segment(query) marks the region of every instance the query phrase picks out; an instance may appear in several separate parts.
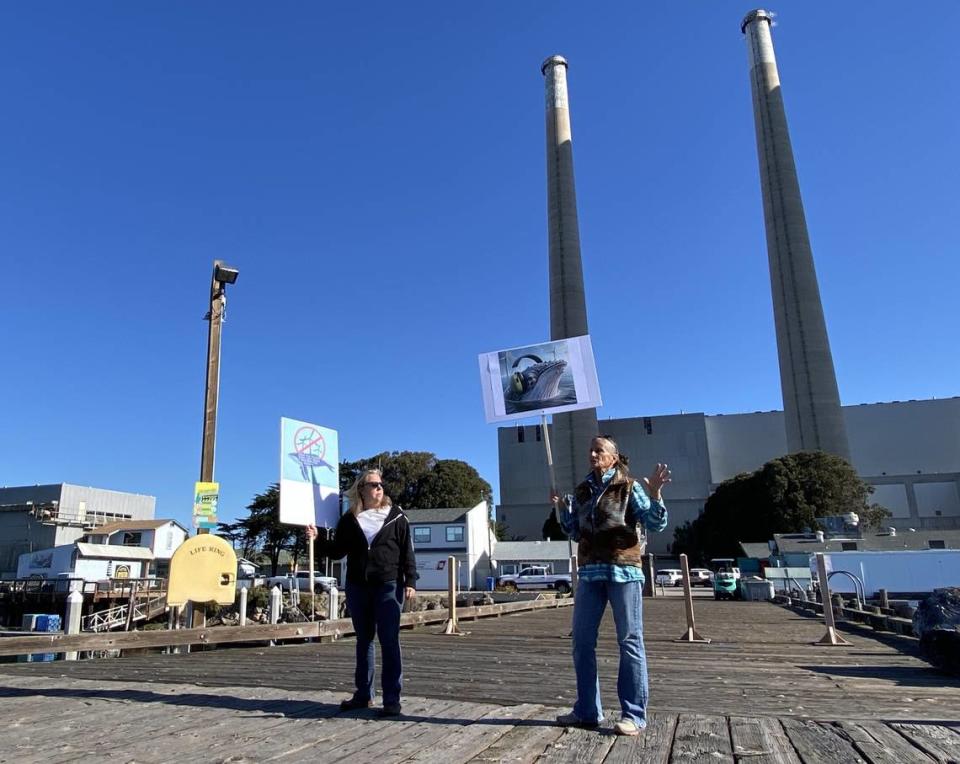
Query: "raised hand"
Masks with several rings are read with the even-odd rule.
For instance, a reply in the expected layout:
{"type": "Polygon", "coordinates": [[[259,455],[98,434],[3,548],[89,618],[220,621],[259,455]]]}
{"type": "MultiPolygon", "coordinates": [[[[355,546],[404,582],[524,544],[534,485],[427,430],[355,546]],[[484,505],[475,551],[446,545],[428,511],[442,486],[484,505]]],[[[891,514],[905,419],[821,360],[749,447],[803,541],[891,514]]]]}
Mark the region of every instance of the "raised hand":
{"type": "Polygon", "coordinates": [[[649,497],[659,501],[661,498],[661,489],[671,481],[671,474],[667,464],[658,463],[649,477],[643,477],[643,484],[649,497]]]}
{"type": "Polygon", "coordinates": [[[310,524],[305,527],[305,534],[308,541],[311,541],[318,537],[318,532],[316,527],[314,524],[310,524]]]}

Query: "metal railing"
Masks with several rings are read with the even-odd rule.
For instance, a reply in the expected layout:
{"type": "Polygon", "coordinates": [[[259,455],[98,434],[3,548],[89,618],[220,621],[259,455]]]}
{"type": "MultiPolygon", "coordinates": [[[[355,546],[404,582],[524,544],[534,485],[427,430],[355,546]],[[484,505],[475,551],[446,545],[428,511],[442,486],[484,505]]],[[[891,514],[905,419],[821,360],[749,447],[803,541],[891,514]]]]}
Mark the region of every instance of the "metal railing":
{"type": "Polygon", "coordinates": [[[136,622],[150,619],[166,611],[166,593],[143,601],[136,600],[102,611],[96,612],[84,617],[81,621],[81,630],[86,631],[98,632],[107,631],[136,622]],[[133,608],[132,615],[130,610],[131,606],[133,608]]]}

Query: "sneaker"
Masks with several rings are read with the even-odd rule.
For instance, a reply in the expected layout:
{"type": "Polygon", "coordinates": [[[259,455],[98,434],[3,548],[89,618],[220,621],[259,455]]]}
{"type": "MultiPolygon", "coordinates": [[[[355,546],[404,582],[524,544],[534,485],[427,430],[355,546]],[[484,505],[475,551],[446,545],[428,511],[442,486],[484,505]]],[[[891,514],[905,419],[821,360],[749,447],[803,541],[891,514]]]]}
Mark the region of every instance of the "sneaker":
{"type": "Polygon", "coordinates": [[[378,713],[379,716],[384,717],[393,717],[401,715],[402,707],[399,702],[397,703],[385,703],[378,713]]]}
{"type": "Polygon", "coordinates": [[[351,698],[344,700],[340,703],[340,711],[346,711],[370,708],[373,704],[372,700],[360,700],[352,696],[351,698]]]}
{"type": "Polygon", "coordinates": [[[595,721],[592,722],[584,721],[571,712],[567,714],[563,714],[556,717],[556,722],[559,726],[568,727],[576,727],[586,729],[595,729],[599,727],[599,722],[595,721]]]}
{"type": "Polygon", "coordinates": [[[625,718],[617,722],[614,726],[614,730],[617,735],[628,736],[635,736],[639,735],[643,728],[633,721],[625,718]]]}

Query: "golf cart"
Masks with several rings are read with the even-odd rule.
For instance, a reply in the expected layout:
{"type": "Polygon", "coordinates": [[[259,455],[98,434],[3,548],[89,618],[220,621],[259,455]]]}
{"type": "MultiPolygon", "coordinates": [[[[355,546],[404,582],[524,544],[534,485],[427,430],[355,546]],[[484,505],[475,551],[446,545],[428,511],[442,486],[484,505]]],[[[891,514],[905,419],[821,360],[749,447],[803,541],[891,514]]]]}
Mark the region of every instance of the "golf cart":
{"type": "Polygon", "coordinates": [[[733,599],[738,600],[742,598],[740,587],[740,571],[733,558],[716,558],[711,561],[711,566],[714,571],[713,582],[714,600],[733,599]]]}

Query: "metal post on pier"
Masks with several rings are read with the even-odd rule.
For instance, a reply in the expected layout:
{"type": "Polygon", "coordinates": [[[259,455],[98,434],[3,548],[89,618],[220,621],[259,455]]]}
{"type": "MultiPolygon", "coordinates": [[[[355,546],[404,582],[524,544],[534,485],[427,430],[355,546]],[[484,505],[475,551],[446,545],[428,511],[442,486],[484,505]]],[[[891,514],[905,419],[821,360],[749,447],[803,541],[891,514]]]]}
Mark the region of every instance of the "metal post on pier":
{"type": "Polygon", "coordinates": [[[710,643],[711,639],[702,637],[696,630],[695,626],[688,560],[687,554],[680,554],[680,561],[683,575],[684,591],[684,598],[687,626],[686,631],[678,638],[674,641],[680,642],[701,643],[710,643]]]}
{"type": "Polygon", "coordinates": [[[328,620],[334,620],[339,618],[339,590],[336,584],[334,583],[330,585],[328,593],[328,620]]]}
{"type": "MultiPolygon", "coordinates": [[[[278,585],[274,585],[271,589],[269,595],[269,620],[272,625],[276,625],[279,621],[282,601],[282,591],[278,585]]],[[[276,644],[274,640],[270,640],[269,644],[272,648],[276,644]]]]}
{"type": "Polygon", "coordinates": [[[269,595],[269,618],[271,624],[277,624],[279,621],[282,597],[282,591],[278,585],[274,585],[271,589],[269,595]]]}
{"type": "Polygon", "coordinates": [[[239,603],[239,624],[241,627],[246,625],[247,615],[248,590],[245,585],[240,588],[239,603]]]}
{"type": "MultiPolygon", "coordinates": [[[[65,629],[66,635],[79,634],[81,630],[81,623],[83,603],[83,595],[78,591],[73,591],[66,597],[65,629]]],[[[78,656],[78,651],[69,651],[64,654],[65,660],[77,660],[78,656]]]]}
{"type": "Polygon", "coordinates": [[[816,553],[819,582],[825,622],[827,631],[821,639],[812,644],[817,645],[842,646],[851,646],[851,643],[838,634],[836,630],[832,601],[826,569],[825,559],[823,553],[816,553]]]}
{"type": "Polygon", "coordinates": [[[448,619],[442,634],[447,635],[462,636],[466,634],[459,629],[457,619],[457,606],[456,602],[457,594],[458,570],[458,562],[456,557],[451,555],[447,559],[448,575],[448,619]]]}

